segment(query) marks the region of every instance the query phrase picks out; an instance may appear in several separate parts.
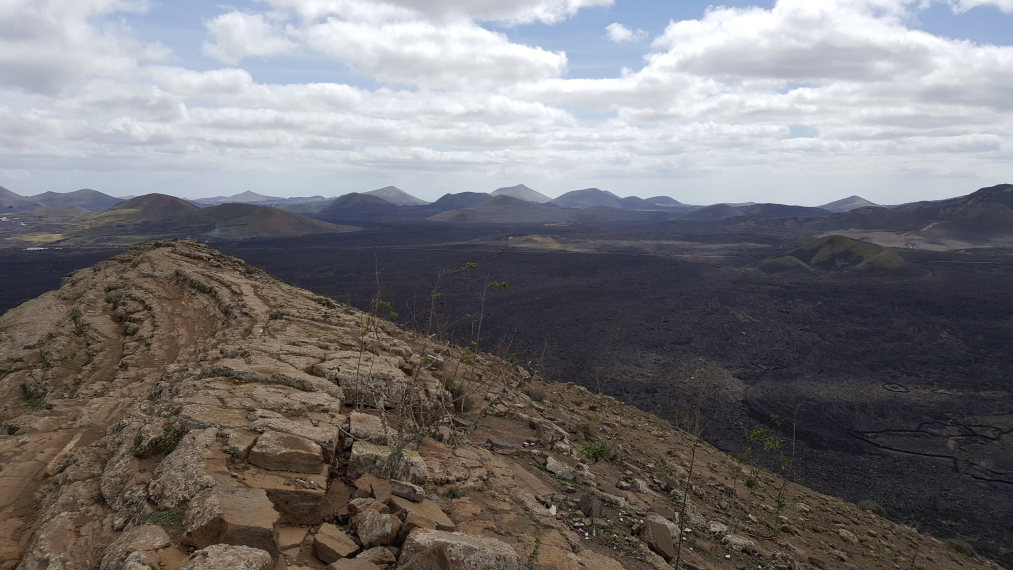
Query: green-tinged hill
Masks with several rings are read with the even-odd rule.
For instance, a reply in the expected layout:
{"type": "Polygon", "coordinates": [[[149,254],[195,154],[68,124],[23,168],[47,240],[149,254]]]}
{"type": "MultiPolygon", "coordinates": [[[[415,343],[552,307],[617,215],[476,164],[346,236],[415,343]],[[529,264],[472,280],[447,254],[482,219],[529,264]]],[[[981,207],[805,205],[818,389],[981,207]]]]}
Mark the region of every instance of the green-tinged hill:
{"type": "Polygon", "coordinates": [[[863,271],[900,269],[905,266],[904,260],[894,252],[877,244],[862,241],[839,235],[828,235],[816,239],[779,257],[764,260],[761,264],[761,268],[768,272],[798,269],[813,271],[863,271]]]}
{"type": "Polygon", "coordinates": [[[152,193],[125,200],[107,209],[105,213],[116,213],[111,215],[121,216],[126,220],[138,221],[182,219],[200,212],[201,208],[193,203],[173,196],[157,193],[152,193]]]}
{"type": "Polygon", "coordinates": [[[837,231],[846,230],[903,232],[907,235],[938,241],[956,239],[974,243],[986,243],[992,240],[1013,237],[1013,184],[1002,184],[980,189],[968,195],[944,200],[915,202],[890,208],[880,207],[863,207],[834,215],[812,223],[810,227],[825,231],[837,231]]]}
{"type": "Polygon", "coordinates": [[[215,226],[207,235],[220,238],[276,237],[295,236],[323,233],[331,233],[347,229],[330,223],[312,219],[276,208],[236,203],[238,204],[224,204],[206,209],[201,213],[215,221],[215,226]]]}
{"type": "Polygon", "coordinates": [[[471,206],[442,212],[426,219],[432,221],[462,223],[548,223],[565,221],[568,217],[562,209],[504,195],[500,195],[471,206]]]}
{"type": "Polygon", "coordinates": [[[597,223],[642,222],[660,221],[669,219],[669,214],[665,212],[630,210],[610,207],[596,206],[585,208],[564,208],[551,203],[540,204],[506,196],[500,195],[472,206],[443,212],[429,217],[429,221],[476,224],[567,223],[577,223],[590,224],[597,223]]]}
{"type": "Polygon", "coordinates": [[[29,225],[17,236],[8,236],[8,241],[36,243],[59,243],[69,245],[130,244],[147,239],[169,237],[202,237],[208,239],[239,239],[255,237],[280,237],[344,231],[351,229],[312,219],[271,207],[242,204],[227,204],[203,209],[188,201],[162,194],[149,194],[121,202],[102,212],[80,212],[65,209],[57,210],[34,226],[29,225]]]}

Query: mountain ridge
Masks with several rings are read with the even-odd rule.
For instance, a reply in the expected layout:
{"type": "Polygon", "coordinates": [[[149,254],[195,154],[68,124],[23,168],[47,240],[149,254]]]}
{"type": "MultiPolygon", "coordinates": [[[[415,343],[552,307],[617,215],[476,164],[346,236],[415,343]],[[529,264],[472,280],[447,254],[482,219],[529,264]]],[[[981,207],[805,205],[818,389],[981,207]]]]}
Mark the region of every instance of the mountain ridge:
{"type": "Polygon", "coordinates": [[[541,204],[552,201],[552,198],[545,195],[530,188],[523,184],[519,184],[511,187],[501,187],[491,192],[491,196],[507,196],[529,202],[533,202],[541,204]]]}

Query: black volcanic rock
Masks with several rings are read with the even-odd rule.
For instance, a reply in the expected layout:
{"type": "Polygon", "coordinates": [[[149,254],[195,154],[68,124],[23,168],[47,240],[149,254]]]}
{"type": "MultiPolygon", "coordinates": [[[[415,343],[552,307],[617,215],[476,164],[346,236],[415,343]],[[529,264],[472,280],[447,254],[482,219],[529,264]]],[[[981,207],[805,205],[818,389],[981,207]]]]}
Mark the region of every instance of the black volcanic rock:
{"type": "Polygon", "coordinates": [[[768,203],[757,204],[751,203],[741,205],[717,204],[699,209],[685,215],[680,219],[692,221],[718,221],[741,217],[747,217],[763,219],[780,218],[817,218],[831,215],[828,211],[818,208],[768,203]]]}
{"type": "Polygon", "coordinates": [[[349,193],[335,199],[328,205],[317,212],[313,217],[332,222],[350,222],[367,221],[390,216],[392,212],[396,211],[399,207],[377,196],[361,193],[349,193]]]}

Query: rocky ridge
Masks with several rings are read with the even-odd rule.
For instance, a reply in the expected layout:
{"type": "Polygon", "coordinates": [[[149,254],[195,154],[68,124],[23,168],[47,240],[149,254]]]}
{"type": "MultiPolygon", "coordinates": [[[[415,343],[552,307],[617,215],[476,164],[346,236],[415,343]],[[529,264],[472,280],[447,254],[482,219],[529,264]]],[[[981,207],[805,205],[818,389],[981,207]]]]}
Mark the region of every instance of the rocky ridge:
{"type": "Polygon", "coordinates": [[[116,258],[67,276],[62,287],[6,313],[0,324],[0,569],[351,569],[670,568],[676,560],[688,569],[999,568],[990,562],[837,499],[821,495],[733,459],[659,419],[571,384],[549,383],[510,363],[400,330],[388,322],[277,281],[260,270],[191,241],[171,240],[141,245],[116,258]]]}

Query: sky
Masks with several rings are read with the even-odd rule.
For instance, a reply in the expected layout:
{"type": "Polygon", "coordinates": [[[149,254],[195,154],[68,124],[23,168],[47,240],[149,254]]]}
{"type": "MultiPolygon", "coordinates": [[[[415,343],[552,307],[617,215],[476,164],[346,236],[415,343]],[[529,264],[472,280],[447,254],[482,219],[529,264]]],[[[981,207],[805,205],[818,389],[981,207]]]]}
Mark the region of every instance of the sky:
{"type": "Polygon", "coordinates": [[[202,0],[0,0],[0,185],[23,195],[90,187],[116,196],[163,192],[191,199],[250,191],[276,196],[333,196],[394,185],[430,201],[448,192],[486,191],[522,183],[551,196],[588,186],[640,197],[666,195],[693,204],[756,201],[816,205],[854,194],[885,204],[950,197],[1013,179],[1013,0],[801,0],[702,2],[691,0],[250,0],[219,4],[202,0]]]}

